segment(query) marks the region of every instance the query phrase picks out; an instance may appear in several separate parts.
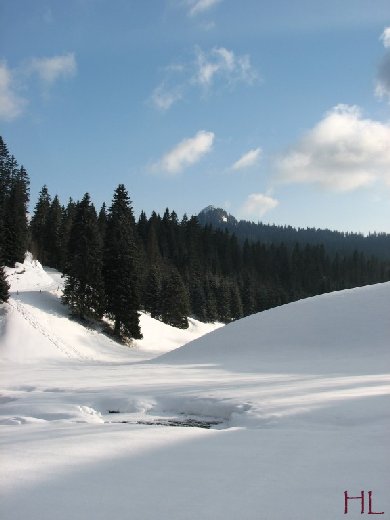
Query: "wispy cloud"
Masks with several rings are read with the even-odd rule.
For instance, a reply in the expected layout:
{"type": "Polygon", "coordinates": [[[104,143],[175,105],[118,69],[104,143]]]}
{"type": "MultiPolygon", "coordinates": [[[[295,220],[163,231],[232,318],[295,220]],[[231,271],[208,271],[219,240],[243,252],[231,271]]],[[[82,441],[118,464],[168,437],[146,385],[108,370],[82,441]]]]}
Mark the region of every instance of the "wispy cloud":
{"type": "Polygon", "coordinates": [[[182,98],[182,87],[178,86],[170,88],[165,85],[165,83],[162,83],[154,90],[151,99],[152,102],[155,107],[162,111],[168,110],[171,106],[182,98]]]}
{"type": "Polygon", "coordinates": [[[322,187],[342,192],[349,191],[372,184],[378,181],[382,181],[390,185],[390,125],[381,122],[363,118],[360,110],[357,106],[339,105],[334,108],[289,151],[278,159],[277,168],[282,181],[290,183],[309,183],[316,184],[322,187]]]}
{"type": "Polygon", "coordinates": [[[212,132],[201,130],[193,137],[184,139],[171,150],[162,157],[160,161],[153,166],[153,171],[161,171],[173,175],[178,174],[186,168],[200,161],[204,155],[208,153],[212,150],[215,134],[212,132]]]}
{"type": "Polygon", "coordinates": [[[385,48],[390,48],[390,27],[386,27],[381,36],[381,39],[385,48]]]}
{"type": "Polygon", "coordinates": [[[21,115],[26,104],[27,100],[18,95],[15,88],[13,74],[5,62],[0,62],[0,120],[11,121],[15,119],[21,115]]]}
{"type": "Polygon", "coordinates": [[[259,79],[259,75],[251,63],[249,55],[239,55],[224,47],[215,47],[207,51],[195,46],[194,55],[187,63],[165,67],[163,79],[153,92],[151,96],[151,103],[160,110],[168,110],[172,105],[194,89],[200,89],[202,94],[211,92],[214,87],[223,89],[227,87],[234,88],[238,83],[249,85],[256,83],[259,79]]]}
{"type": "Polygon", "coordinates": [[[237,56],[234,52],[223,47],[216,47],[208,51],[203,51],[200,47],[196,47],[196,61],[195,72],[192,79],[193,82],[205,88],[209,88],[217,77],[230,84],[240,82],[249,84],[253,84],[258,77],[257,73],[252,66],[248,55],[237,56]]]}
{"type": "Polygon", "coordinates": [[[381,35],[381,39],[386,50],[385,56],[383,58],[379,66],[377,77],[375,93],[380,98],[388,98],[390,102],[390,27],[387,27],[381,35]]]}
{"type": "Polygon", "coordinates": [[[65,78],[74,76],[77,69],[74,53],[67,53],[67,54],[50,57],[40,58],[33,58],[30,63],[29,67],[30,73],[36,73],[45,84],[50,85],[60,78],[65,78]]]}
{"type": "Polygon", "coordinates": [[[269,195],[260,193],[254,193],[249,195],[240,210],[240,214],[244,217],[249,218],[261,218],[268,212],[275,208],[279,205],[279,201],[269,195]]]}
{"type": "Polygon", "coordinates": [[[195,16],[205,12],[209,10],[213,7],[221,2],[223,0],[188,0],[187,3],[190,9],[189,10],[189,15],[191,16],[195,16]]]}
{"type": "Polygon", "coordinates": [[[261,157],[262,153],[262,149],[259,147],[257,148],[249,151],[241,156],[241,158],[234,163],[232,167],[233,170],[239,170],[251,167],[258,163],[261,157]]]}
{"type": "Polygon", "coordinates": [[[37,76],[40,78],[44,91],[61,78],[66,78],[74,76],[77,70],[76,60],[73,53],[49,57],[39,58],[35,57],[26,62],[21,66],[11,70],[4,61],[0,61],[0,119],[6,121],[10,121],[15,119],[22,115],[28,100],[18,94],[18,87],[25,92],[28,92],[30,84],[33,78],[37,76]]]}

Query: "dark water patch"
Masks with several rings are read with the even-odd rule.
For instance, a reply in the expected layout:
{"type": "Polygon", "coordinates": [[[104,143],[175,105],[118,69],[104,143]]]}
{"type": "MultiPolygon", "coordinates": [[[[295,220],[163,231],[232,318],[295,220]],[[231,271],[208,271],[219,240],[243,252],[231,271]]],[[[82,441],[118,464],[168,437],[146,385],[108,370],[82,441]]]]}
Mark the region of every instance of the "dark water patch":
{"type": "Polygon", "coordinates": [[[167,419],[145,420],[140,420],[134,421],[130,420],[114,421],[108,421],[108,423],[113,424],[129,424],[138,425],[159,426],[182,427],[191,427],[198,428],[209,429],[214,426],[222,424],[222,421],[214,420],[207,420],[187,418],[188,419],[167,419]]]}

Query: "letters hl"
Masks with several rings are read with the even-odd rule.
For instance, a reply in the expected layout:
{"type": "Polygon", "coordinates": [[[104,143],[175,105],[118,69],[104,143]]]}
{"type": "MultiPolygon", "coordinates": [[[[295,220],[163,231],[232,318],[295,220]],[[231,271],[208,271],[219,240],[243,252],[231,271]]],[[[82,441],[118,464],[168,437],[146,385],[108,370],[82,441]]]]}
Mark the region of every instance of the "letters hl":
{"type": "MultiPolygon", "coordinates": [[[[365,509],[365,491],[362,490],[359,496],[349,496],[347,491],[344,492],[344,514],[348,514],[348,500],[360,500],[361,505],[361,509],[360,513],[364,515],[365,509]]],[[[373,509],[373,497],[372,499],[373,491],[368,491],[368,514],[377,515],[381,515],[385,512],[374,512],[373,509]]]]}

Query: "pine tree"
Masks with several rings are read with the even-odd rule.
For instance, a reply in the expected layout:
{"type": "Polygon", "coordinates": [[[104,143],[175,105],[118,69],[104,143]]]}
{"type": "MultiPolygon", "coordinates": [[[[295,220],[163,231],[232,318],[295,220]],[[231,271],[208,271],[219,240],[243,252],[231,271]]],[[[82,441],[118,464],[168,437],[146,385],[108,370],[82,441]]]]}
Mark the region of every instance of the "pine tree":
{"type": "Polygon", "coordinates": [[[169,267],[164,275],[162,283],[161,296],[162,320],[165,323],[178,328],[185,329],[189,327],[188,318],[190,310],[188,294],[182,279],[178,271],[175,267],[169,267]]]}
{"type": "Polygon", "coordinates": [[[231,319],[236,320],[242,318],[244,315],[243,307],[238,285],[235,281],[232,281],[230,285],[230,315],[231,319]]]}
{"type": "Polygon", "coordinates": [[[139,322],[139,274],[140,270],[139,259],[139,250],[137,240],[135,222],[130,199],[124,185],[120,184],[114,193],[113,201],[108,213],[104,251],[104,275],[108,315],[114,320],[114,334],[119,337],[123,336],[138,339],[142,337],[139,322]]]}
{"type": "Polygon", "coordinates": [[[103,202],[102,206],[99,212],[98,219],[98,224],[101,237],[104,244],[106,230],[107,220],[106,204],[103,202]]]}
{"type": "Polygon", "coordinates": [[[231,321],[231,298],[230,287],[226,279],[221,279],[216,288],[216,295],[218,310],[218,320],[225,323],[231,321]]]}
{"type": "Polygon", "coordinates": [[[48,238],[46,235],[48,227],[47,224],[51,203],[51,198],[46,185],[44,185],[41,190],[30,222],[31,242],[31,248],[34,255],[43,265],[47,265],[47,253],[46,248],[48,244],[48,238]]]}
{"type": "Polygon", "coordinates": [[[0,135],[0,250],[4,249],[6,234],[5,236],[6,215],[9,195],[10,191],[11,183],[11,177],[10,172],[8,167],[9,161],[9,153],[6,145],[0,135]]]}
{"type": "Polygon", "coordinates": [[[60,255],[59,268],[63,273],[66,269],[66,266],[68,254],[68,245],[70,236],[70,232],[72,227],[76,211],[76,205],[74,201],[70,197],[68,204],[66,208],[62,208],[62,218],[60,228],[60,255]]]}
{"type": "Polygon", "coordinates": [[[63,210],[61,206],[57,194],[51,204],[47,217],[45,233],[44,234],[47,241],[45,246],[47,257],[47,265],[58,269],[60,267],[61,255],[61,226],[63,214],[63,210]]]}
{"type": "Polygon", "coordinates": [[[96,211],[90,200],[90,196],[87,192],[81,202],[77,204],[68,244],[67,259],[65,270],[66,277],[63,300],[71,309],[72,314],[82,319],[91,318],[100,318],[104,311],[104,287],[102,275],[102,245],[98,227],[96,211]]]}
{"type": "Polygon", "coordinates": [[[29,200],[29,180],[27,172],[23,166],[18,169],[16,159],[11,155],[8,166],[10,174],[10,184],[9,195],[6,201],[5,207],[4,224],[4,237],[3,252],[5,264],[11,267],[17,262],[23,262],[26,250],[27,251],[28,235],[27,207],[29,200]]]}
{"type": "Polygon", "coordinates": [[[218,320],[218,309],[216,295],[216,285],[215,281],[206,278],[204,282],[204,287],[206,298],[206,322],[214,322],[218,320]]]}
{"type": "Polygon", "coordinates": [[[4,267],[0,265],[0,303],[7,302],[9,298],[9,289],[10,287],[7,281],[6,276],[4,271],[4,267]]]}
{"type": "Polygon", "coordinates": [[[200,275],[196,276],[196,273],[192,273],[189,285],[190,285],[190,299],[192,314],[195,318],[201,321],[207,321],[208,317],[207,306],[207,302],[205,293],[201,279],[200,275]]]}
{"type": "Polygon", "coordinates": [[[161,319],[162,315],[161,300],[162,296],[161,291],[161,271],[156,265],[152,265],[149,270],[148,274],[146,278],[145,285],[143,293],[143,303],[145,311],[149,312],[152,318],[161,319]]]}

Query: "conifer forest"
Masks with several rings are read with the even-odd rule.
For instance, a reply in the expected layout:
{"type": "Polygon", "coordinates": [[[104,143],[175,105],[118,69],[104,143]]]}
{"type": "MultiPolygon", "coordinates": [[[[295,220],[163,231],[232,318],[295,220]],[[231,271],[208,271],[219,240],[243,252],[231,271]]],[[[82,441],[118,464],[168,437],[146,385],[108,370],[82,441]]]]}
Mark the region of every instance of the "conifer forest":
{"type": "Polygon", "coordinates": [[[178,217],[174,210],[166,209],[163,215],[153,212],[148,216],[143,212],[135,219],[130,194],[122,183],[116,188],[109,204],[96,208],[88,192],[78,201],[71,199],[65,203],[43,186],[28,219],[29,179],[26,169],[18,164],[0,136],[0,302],[8,299],[8,285],[3,266],[14,266],[15,262],[22,262],[27,249],[44,265],[58,269],[65,275],[65,287],[62,299],[72,315],[81,320],[110,318],[114,335],[121,338],[140,338],[139,311],[149,312],[152,317],[178,328],[188,328],[188,316],[206,322],[220,321],[226,323],[248,315],[313,295],[390,280],[389,235],[383,234],[370,238],[357,234],[352,236],[324,230],[299,230],[251,223],[220,226],[207,220],[204,215],[178,217]]]}

